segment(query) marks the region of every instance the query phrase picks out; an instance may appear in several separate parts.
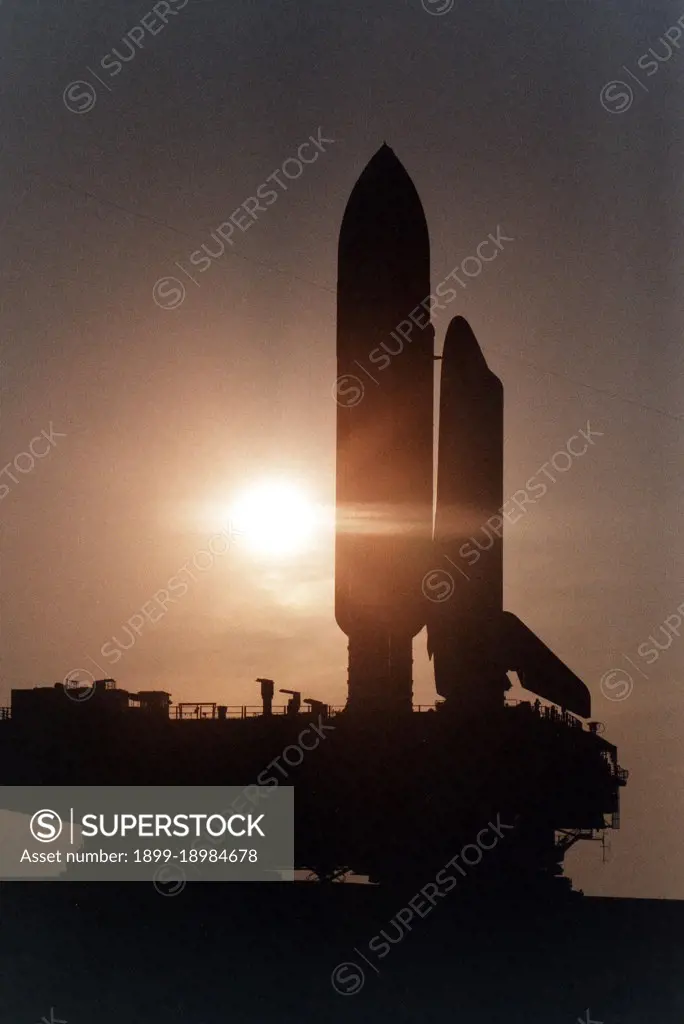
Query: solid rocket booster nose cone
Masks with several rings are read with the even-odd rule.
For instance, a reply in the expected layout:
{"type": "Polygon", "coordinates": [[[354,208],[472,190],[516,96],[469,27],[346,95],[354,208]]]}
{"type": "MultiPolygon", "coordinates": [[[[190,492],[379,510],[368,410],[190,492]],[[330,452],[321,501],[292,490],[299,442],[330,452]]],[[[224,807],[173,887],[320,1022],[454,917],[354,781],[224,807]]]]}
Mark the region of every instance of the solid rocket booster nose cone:
{"type": "Polygon", "coordinates": [[[487,362],[480,346],[468,322],[461,316],[456,316],[450,322],[445,339],[443,353],[443,364],[450,371],[458,367],[459,371],[468,368],[475,370],[488,370],[487,362]]]}
{"type": "Polygon", "coordinates": [[[449,325],[448,332],[454,332],[458,331],[463,332],[467,332],[474,338],[474,333],[465,317],[457,315],[452,318],[449,325]]]}

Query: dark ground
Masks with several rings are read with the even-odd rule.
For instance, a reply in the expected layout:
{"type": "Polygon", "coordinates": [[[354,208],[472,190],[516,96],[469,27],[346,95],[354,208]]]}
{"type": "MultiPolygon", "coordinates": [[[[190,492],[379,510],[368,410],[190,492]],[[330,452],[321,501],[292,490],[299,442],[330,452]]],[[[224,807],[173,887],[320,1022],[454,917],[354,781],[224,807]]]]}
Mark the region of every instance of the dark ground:
{"type": "MultiPolygon", "coordinates": [[[[392,937],[399,935],[391,920],[415,892],[395,893],[347,883],[327,887],[302,884],[189,884],[174,896],[163,895],[150,884],[76,884],[43,882],[0,885],[1,936],[0,940],[1,1024],[38,1024],[43,1017],[75,1024],[261,1024],[292,1022],[450,1022],[574,1024],[578,1019],[617,1024],[682,1024],[684,1020],[684,903],[583,898],[555,907],[512,909],[464,906],[453,894],[439,901],[427,917],[410,921],[411,929],[381,960],[367,945],[383,926],[392,937]],[[364,984],[356,994],[338,995],[330,982],[334,968],[346,960],[365,970],[364,984]],[[377,975],[353,947],[373,960],[377,975]]],[[[341,980],[346,990],[354,987],[353,967],[347,967],[341,980]]]]}

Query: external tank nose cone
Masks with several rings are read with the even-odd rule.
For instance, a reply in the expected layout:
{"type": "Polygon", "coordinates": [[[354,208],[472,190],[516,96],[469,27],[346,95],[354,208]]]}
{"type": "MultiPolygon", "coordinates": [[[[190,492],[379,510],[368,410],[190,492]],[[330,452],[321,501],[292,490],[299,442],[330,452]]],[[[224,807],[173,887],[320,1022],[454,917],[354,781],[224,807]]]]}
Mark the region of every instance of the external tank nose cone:
{"type": "MultiPolygon", "coordinates": [[[[377,187],[379,180],[386,181],[394,180],[397,184],[402,186],[419,200],[415,187],[403,165],[394,152],[387,144],[383,143],[366,165],[355,185],[350,196],[350,203],[358,192],[368,189],[373,190],[377,187]]],[[[373,197],[377,201],[381,198],[376,192],[373,197]]]]}
{"type": "Polygon", "coordinates": [[[412,180],[401,162],[390,147],[384,143],[367,164],[353,187],[345,211],[340,232],[340,256],[344,264],[344,253],[355,258],[362,258],[365,250],[382,254],[383,259],[396,264],[396,273],[400,273],[404,263],[409,262],[412,255],[430,252],[426,220],[421,202],[412,180]]]}

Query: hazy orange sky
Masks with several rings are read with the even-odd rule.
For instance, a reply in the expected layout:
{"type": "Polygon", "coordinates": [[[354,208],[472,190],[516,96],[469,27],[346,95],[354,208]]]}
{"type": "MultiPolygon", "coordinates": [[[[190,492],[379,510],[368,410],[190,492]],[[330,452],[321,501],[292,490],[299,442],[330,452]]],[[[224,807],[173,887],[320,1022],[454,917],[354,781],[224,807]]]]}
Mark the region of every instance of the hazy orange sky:
{"type": "MultiPolygon", "coordinates": [[[[144,12],[128,0],[107,12],[50,10],[40,22],[21,9],[0,11],[7,78],[0,220],[4,220],[1,463],[11,463],[43,429],[63,433],[52,448],[2,496],[2,704],[12,687],[51,683],[95,658],[125,689],[161,688],[178,700],[257,703],[257,675],[331,703],[345,702],[346,644],[333,619],[333,534],[323,528],[306,554],[288,561],[255,558],[238,543],[210,567],[112,666],[99,652],[215,533],[215,515],[254,479],[280,477],[300,483],[328,519],[334,498],[336,245],[343,209],[356,177],[384,139],[395,149],[420,193],[431,234],[433,282],[440,280],[499,225],[513,240],[435,321],[439,347],[451,315],[466,315],[506,391],[506,495],[512,494],[589,422],[602,436],[506,534],[505,606],[523,618],[592,688],[594,709],[632,776],[623,796],[622,827],[603,866],[599,846],[570,853],[566,863],[577,885],[595,893],[684,898],[681,676],[684,642],[677,639],[650,666],[636,651],[684,601],[680,508],[684,363],[680,321],[680,115],[684,56],[674,55],[621,115],[600,105],[601,88],[635,62],[677,17],[675,7],[627,4],[620,15],[590,3],[491,4],[434,18],[417,2],[266,5],[237,10],[193,0],[97,93],[95,108],[79,115],[66,108],[62,92],[115,47],[144,12]],[[318,129],[333,142],[204,273],[175,310],[153,301],[154,282],[175,274],[230,215],[318,129]],[[624,701],[606,699],[599,681],[613,667],[631,672],[634,690],[624,701]]],[[[435,696],[422,635],[417,639],[415,701],[429,703],[435,696]]]]}

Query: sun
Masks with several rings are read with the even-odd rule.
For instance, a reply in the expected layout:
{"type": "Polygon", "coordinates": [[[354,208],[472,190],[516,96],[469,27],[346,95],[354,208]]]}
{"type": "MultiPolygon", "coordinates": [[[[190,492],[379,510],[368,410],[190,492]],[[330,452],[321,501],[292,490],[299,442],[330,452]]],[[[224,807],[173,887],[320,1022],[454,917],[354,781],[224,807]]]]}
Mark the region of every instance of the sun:
{"type": "Polygon", "coordinates": [[[281,480],[272,480],[255,484],[236,498],[231,507],[230,514],[231,524],[241,544],[257,555],[279,558],[287,558],[302,552],[313,545],[317,526],[317,512],[316,507],[304,490],[294,483],[281,480]]]}

